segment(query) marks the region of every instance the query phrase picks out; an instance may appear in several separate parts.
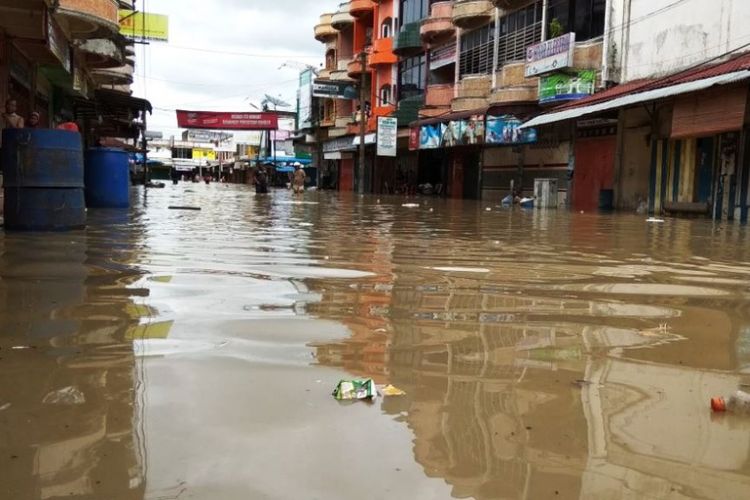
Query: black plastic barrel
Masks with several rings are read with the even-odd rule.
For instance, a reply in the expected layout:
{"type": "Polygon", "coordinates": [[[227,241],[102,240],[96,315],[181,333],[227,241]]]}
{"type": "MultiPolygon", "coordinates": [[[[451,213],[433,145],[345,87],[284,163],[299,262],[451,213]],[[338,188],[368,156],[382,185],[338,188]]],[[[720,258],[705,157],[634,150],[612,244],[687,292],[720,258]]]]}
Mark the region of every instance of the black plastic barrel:
{"type": "Polygon", "coordinates": [[[614,202],[614,191],[611,189],[601,189],[599,195],[599,210],[606,211],[613,210],[614,202]]]}
{"type": "Polygon", "coordinates": [[[2,162],[4,177],[4,208],[5,228],[9,230],[34,231],[62,231],[85,227],[86,218],[82,143],[80,133],[61,130],[41,129],[7,129],[2,132],[2,162]]]}
{"type": "Polygon", "coordinates": [[[109,148],[94,148],[86,151],[85,156],[85,191],[86,203],[88,207],[105,208],[129,208],[129,190],[130,186],[128,153],[121,149],[109,148]]]}

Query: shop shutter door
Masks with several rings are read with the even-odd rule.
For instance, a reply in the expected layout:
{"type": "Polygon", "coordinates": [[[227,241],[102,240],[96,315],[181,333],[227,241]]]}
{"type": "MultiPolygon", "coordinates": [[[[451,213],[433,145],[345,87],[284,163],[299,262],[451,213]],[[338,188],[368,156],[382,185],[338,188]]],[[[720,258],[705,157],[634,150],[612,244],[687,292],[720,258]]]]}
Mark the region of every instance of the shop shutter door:
{"type": "Polygon", "coordinates": [[[746,108],[748,89],[747,85],[738,87],[721,87],[703,92],[681,96],[675,101],[671,137],[675,139],[710,136],[724,132],[740,130],[743,126],[746,113],[746,108]]]}

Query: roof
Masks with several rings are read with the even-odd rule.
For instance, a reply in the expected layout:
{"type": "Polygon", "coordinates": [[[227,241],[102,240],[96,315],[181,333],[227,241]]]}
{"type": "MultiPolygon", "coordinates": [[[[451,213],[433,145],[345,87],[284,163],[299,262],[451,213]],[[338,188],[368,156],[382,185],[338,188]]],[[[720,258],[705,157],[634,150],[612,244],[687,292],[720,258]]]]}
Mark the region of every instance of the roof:
{"type": "Polygon", "coordinates": [[[750,53],[742,53],[723,62],[710,65],[703,64],[658,79],[643,79],[630,82],[614,87],[580,100],[557,107],[549,112],[527,122],[523,127],[532,127],[567,120],[616,108],[665,98],[685,93],[703,90],[716,85],[725,85],[750,79],[750,53]]]}

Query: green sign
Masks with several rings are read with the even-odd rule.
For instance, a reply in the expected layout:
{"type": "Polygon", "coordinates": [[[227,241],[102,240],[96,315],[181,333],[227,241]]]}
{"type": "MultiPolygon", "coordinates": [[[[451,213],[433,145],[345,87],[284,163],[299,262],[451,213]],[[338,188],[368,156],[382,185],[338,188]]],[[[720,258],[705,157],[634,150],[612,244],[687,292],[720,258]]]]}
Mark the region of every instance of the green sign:
{"type": "Polygon", "coordinates": [[[550,103],[580,99],[594,94],[596,78],[596,70],[578,70],[570,73],[556,73],[540,77],[540,84],[539,99],[540,103],[550,103]]]}

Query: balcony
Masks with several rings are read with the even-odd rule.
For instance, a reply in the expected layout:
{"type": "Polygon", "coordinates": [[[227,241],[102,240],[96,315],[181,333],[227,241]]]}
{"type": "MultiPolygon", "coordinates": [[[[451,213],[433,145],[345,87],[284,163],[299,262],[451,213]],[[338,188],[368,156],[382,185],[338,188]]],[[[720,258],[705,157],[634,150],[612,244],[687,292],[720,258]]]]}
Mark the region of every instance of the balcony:
{"type": "Polygon", "coordinates": [[[368,121],[368,130],[377,130],[377,121],[378,117],[389,116],[395,112],[395,106],[391,105],[387,105],[383,106],[377,106],[372,109],[372,113],[368,121]]]}
{"type": "Polygon", "coordinates": [[[375,6],[375,2],[371,0],[352,0],[350,3],[350,13],[353,17],[358,18],[362,18],[372,14],[375,6]]]}
{"type": "Polygon", "coordinates": [[[384,65],[392,65],[398,63],[398,58],[393,52],[393,38],[382,38],[374,41],[373,46],[373,52],[369,57],[368,64],[373,67],[384,65]]]}
{"type": "Polygon", "coordinates": [[[432,5],[430,17],[421,21],[420,34],[422,41],[426,44],[433,44],[442,40],[449,38],[455,34],[455,28],[452,21],[453,1],[438,2],[432,5]]]}
{"type": "Polygon", "coordinates": [[[472,29],[483,25],[491,21],[494,16],[494,5],[488,0],[455,0],[453,7],[452,16],[453,24],[458,27],[464,29],[472,29]]]}
{"type": "Polygon", "coordinates": [[[359,78],[360,75],[369,71],[369,69],[364,65],[361,57],[357,56],[356,58],[350,61],[347,65],[347,73],[350,78],[359,78]]]}
{"type": "Polygon", "coordinates": [[[339,9],[332,17],[331,22],[332,27],[336,30],[340,31],[350,26],[354,23],[354,19],[350,13],[350,2],[347,2],[340,4],[339,9]]]}
{"type": "Polygon", "coordinates": [[[330,74],[330,79],[333,81],[346,81],[348,82],[353,81],[348,75],[348,67],[352,60],[353,59],[347,58],[345,59],[341,59],[338,61],[336,70],[332,70],[330,74]]]}
{"type": "Polygon", "coordinates": [[[116,68],[98,69],[91,71],[92,80],[99,86],[113,86],[128,85],[133,83],[134,67],[134,61],[126,61],[126,64],[116,68]]]}
{"type": "Polygon", "coordinates": [[[99,69],[116,68],[122,66],[125,61],[125,53],[122,47],[110,40],[106,39],[89,39],[78,45],[78,48],[85,59],[87,67],[99,69]]]}
{"type": "Polygon", "coordinates": [[[119,21],[118,10],[119,4],[117,0],[59,0],[59,6],[55,14],[65,20],[73,39],[104,38],[108,35],[119,31],[119,21]]]}
{"type": "Polygon", "coordinates": [[[600,69],[602,65],[603,49],[603,41],[600,40],[596,41],[577,42],[574,51],[574,58],[573,67],[580,69],[600,69]]]}
{"type": "Polygon", "coordinates": [[[471,75],[463,78],[459,85],[457,93],[457,97],[452,100],[451,104],[451,108],[454,112],[467,111],[483,108],[487,106],[492,84],[492,77],[488,75],[471,75]]]}
{"type": "Polygon", "coordinates": [[[319,71],[318,78],[322,80],[330,80],[331,78],[331,73],[333,70],[327,68],[319,71]]]}
{"type": "Polygon", "coordinates": [[[431,107],[442,107],[449,108],[455,95],[455,88],[453,84],[434,84],[428,86],[427,89],[425,99],[425,105],[431,107]]]}
{"type": "Polygon", "coordinates": [[[514,10],[518,8],[522,7],[529,3],[528,0],[492,0],[492,3],[497,7],[504,10],[514,10]]]}
{"type": "Polygon", "coordinates": [[[402,99],[398,104],[398,108],[392,115],[397,118],[399,127],[405,127],[418,119],[419,111],[423,106],[424,98],[423,94],[402,99]]]}
{"type": "Polygon", "coordinates": [[[405,24],[398,34],[393,44],[393,52],[397,55],[403,57],[409,57],[423,52],[423,47],[420,36],[420,22],[405,24]]]}
{"type": "Polygon", "coordinates": [[[314,27],[314,35],[317,40],[322,43],[327,43],[335,40],[339,33],[333,28],[332,23],[333,14],[322,14],[320,18],[319,24],[314,27]]]}
{"type": "Polygon", "coordinates": [[[523,103],[533,103],[539,101],[538,87],[524,86],[526,87],[516,87],[496,88],[491,94],[488,99],[489,104],[493,105],[523,103]]]}

